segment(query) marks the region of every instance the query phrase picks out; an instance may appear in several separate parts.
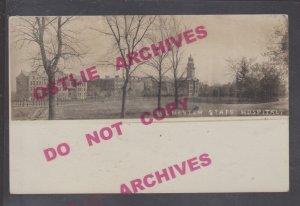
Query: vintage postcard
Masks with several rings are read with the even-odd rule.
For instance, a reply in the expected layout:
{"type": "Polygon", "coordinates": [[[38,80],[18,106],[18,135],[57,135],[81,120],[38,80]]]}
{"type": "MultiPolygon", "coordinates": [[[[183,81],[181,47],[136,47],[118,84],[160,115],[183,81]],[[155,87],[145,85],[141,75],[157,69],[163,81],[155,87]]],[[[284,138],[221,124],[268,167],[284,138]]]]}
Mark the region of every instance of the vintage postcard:
{"type": "Polygon", "coordinates": [[[289,188],[289,105],[288,75],[289,71],[289,51],[288,16],[283,14],[270,15],[193,15],[121,16],[14,16],[9,18],[10,125],[10,193],[17,194],[99,193],[185,193],[218,192],[287,192],[289,188]]]}

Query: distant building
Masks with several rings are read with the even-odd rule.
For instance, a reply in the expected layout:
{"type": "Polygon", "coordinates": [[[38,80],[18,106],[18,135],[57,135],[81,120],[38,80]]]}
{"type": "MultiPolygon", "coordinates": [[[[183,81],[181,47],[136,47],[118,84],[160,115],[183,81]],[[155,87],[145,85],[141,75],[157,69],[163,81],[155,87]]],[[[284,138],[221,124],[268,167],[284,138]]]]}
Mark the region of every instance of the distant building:
{"type": "MultiPolygon", "coordinates": [[[[30,89],[34,88],[32,87],[34,86],[29,86],[29,78],[28,74],[25,74],[22,70],[21,72],[16,78],[16,99],[19,100],[27,100],[29,98],[30,94],[30,89]]],[[[31,82],[30,85],[32,84],[31,82]]]]}
{"type": "MultiPolygon", "coordinates": [[[[113,78],[105,75],[105,78],[87,82],[87,98],[101,97],[116,96],[122,96],[122,88],[124,84],[124,79],[117,76],[113,78]]],[[[127,96],[157,96],[158,92],[158,82],[154,79],[150,77],[135,77],[133,76],[129,78],[127,88],[127,96]]],[[[195,68],[193,59],[190,55],[186,68],[186,77],[181,78],[178,80],[179,90],[179,96],[198,96],[200,89],[200,84],[199,80],[195,76],[195,68]]],[[[161,96],[170,96],[174,95],[174,81],[166,76],[163,75],[161,85],[161,96]]]]}
{"type": "MultiPolygon", "coordinates": [[[[25,100],[30,101],[35,100],[34,93],[34,89],[37,87],[46,87],[48,83],[48,78],[45,72],[41,73],[34,71],[29,72],[25,72],[22,70],[20,74],[16,77],[16,99],[19,100],[25,100]]],[[[58,86],[59,92],[54,96],[59,100],[82,99],[85,99],[87,95],[87,83],[85,82],[82,83],[76,87],[73,87],[70,82],[71,81],[66,81],[68,88],[67,90],[63,90],[62,84],[56,84],[57,88],[58,86]]],[[[68,75],[63,72],[60,71],[55,74],[55,82],[59,79],[68,75]]],[[[79,76],[73,75],[75,79],[80,80],[79,76]]]]}
{"type": "Polygon", "coordinates": [[[149,77],[146,77],[142,78],[142,80],[144,85],[143,86],[143,96],[156,96],[157,94],[157,86],[158,86],[156,81],[153,79],[149,77]]]}
{"type": "Polygon", "coordinates": [[[144,83],[142,78],[138,77],[132,77],[129,79],[128,94],[130,96],[142,96],[144,91],[144,83]]]}
{"type": "MultiPolygon", "coordinates": [[[[144,84],[144,88],[143,95],[146,96],[157,96],[158,94],[158,82],[152,78],[148,77],[146,77],[142,79],[144,84]]],[[[170,96],[174,94],[174,92],[173,81],[169,79],[170,78],[164,76],[163,78],[162,76],[161,89],[161,96],[170,96]]]]}
{"type": "Polygon", "coordinates": [[[198,80],[195,76],[195,68],[192,56],[191,55],[188,59],[188,62],[186,67],[186,71],[187,73],[186,78],[183,78],[179,80],[179,95],[184,96],[188,96],[190,97],[199,95],[199,89],[200,85],[199,78],[198,80]]]}
{"type": "MultiPolygon", "coordinates": [[[[200,83],[198,79],[195,76],[195,68],[193,60],[193,59],[190,55],[186,68],[186,77],[181,77],[183,78],[178,79],[178,92],[179,96],[198,96],[199,94],[200,83]]],[[[144,95],[147,96],[157,96],[158,92],[158,82],[154,79],[149,77],[143,79],[144,81],[144,95]]],[[[169,96],[174,95],[174,84],[173,80],[169,79],[168,77],[164,76],[161,83],[161,96],[169,96]]]]}
{"type": "MultiPolygon", "coordinates": [[[[73,99],[77,100],[82,99],[86,99],[87,97],[87,82],[82,82],[80,77],[76,75],[73,75],[77,82],[81,81],[81,84],[80,84],[75,87],[72,86],[69,80],[68,82],[67,80],[68,90],[63,91],[62,87],[58,88],[60,89],[60,92],[66,92],[66,96],[65,97],[64,95],[62,100],[67,99],[73,99]]],[[[60,96],[61,95],[58,95],[58,99],[60,96]]]]}
{"type": "MultiPolygon", "coordinates": [[[[124,83],[125,80],[117,75],[113,78],[107,76],[106,75],[104,79],[98,79],[93,81],[87,82],[87,94],[89,98],[98,97],[117,96],[121,96],[122,94],[122,90],[124,83]]],[[[129,80],[127,87],[127,95],[132,96],[142,96],[142,94],[144,90],[144,83],[142,78],[136,77],[131,77],[129,80]]]]}
{"type": "Polygon", "coordinates": [[[87,94],[88,98],[99,97],[115,96],[119,96],[120,95],[122,91],[122,87],[124,83],[124,80],[118,76],[115,76],[115,78],[110,78],[109,76],[105,76],[105,78],[103,79],[99,79],[87,82],[87,94]]]}
{"type": "Polygon", "coordinates": [[[29,101],[34,99],[34,89],[37,87],[41,86],[46,87],[44,86],[48,83],[48,79],[46,74],[45,73],[41,73],[41,74],[35,71],[30,72],[26,72],[22,70],[20,74],[16,77],[16,98],[19,100],[25,100],[29,101]]]}

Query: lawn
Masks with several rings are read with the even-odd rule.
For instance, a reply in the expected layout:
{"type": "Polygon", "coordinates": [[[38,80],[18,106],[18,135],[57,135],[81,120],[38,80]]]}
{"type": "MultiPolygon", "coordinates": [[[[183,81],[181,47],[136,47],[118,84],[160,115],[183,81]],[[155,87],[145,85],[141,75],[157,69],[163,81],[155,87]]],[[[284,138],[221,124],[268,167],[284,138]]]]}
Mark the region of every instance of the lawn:
{"type": "MultiPolygon", "coordinates": [[[[121,105],[121,100],[105,100],[107,101],[87,102],[75,102],[57,106],[56,119],[111,119],[120,117],[121,105]]],[[[188,101],[188,107],[189,111],[202,111],[202,114],[196,114],[196,116],[210,116],[209,112],[213,111],[216,116],[224,116],[225,110],[233,110],[235,114],[229,114],[232,116],[239,116],[239,112],[242,110],[254,110],[261,109],[259,110],[272,109],[281,111],[283,115],[288,115],[288,103],[287,99],[280,99],[279,101],[266,103],[237,104],[215,103],[209,103],[201,102],[198,97],[196,100],[190,99],[188,101]]],[[[146,111],[152,112],[157,106],[157,99],[154,97],[150,98],[128,98],[126,104],[126,118],[139,118],[140,114],[146,111]]],[[[14,120],[31,119],[47,119],[48,107],[13,107],[12,112],[12,116],[14,120]]],[[[174,101],[172,97],[162,97],[162,106],[174,101]]]]}

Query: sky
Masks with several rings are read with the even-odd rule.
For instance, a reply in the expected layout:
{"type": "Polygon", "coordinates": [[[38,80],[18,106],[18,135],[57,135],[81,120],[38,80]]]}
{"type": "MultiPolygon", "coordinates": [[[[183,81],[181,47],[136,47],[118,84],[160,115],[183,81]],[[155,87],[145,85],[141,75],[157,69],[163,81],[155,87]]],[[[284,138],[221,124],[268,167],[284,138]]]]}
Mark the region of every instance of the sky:
{"type": "MultiPolygon", "coordinates": [[[[184,16],[176,16],[181,19],[184,27],[193,29],[198,26],[204,26],[208,33],[207,37],[199,41],[189,44],[184,44],[182,48],[184,52],[184,58],[180,65],[181,69],[185,69],[188,59],[190,55],[194,58],[195,72],[197,78],[202,82],[209,84],[221,84],[231,82],[233,77],[228,74],[228,59],[235,59],[243,57],[254,58],[259,62],[266,60],[263,54],[270,45],[271,40],[275,28],[281,26],[285,20],[283,15],[188,15],[184,16]]],[[[115,68],[101,65],[99,63],[110,50],[112,43],[111,38],[94,30],[105,28],[105,23],[102,16],[81,16],[75,18],[66,28],[77,32],[76,36],[84,46],[86,53],[83,62],[73,61],[69,62],[67,72],[77,73],[81,70],[96,65],[101,78],[103,78],[107,75],[112,76],[121,75],[121,71],[117,72],[115,68]]],[[[10,72],[11,90],[15,92],[16,86],[15,78],[22,71],[31,71],[32,69],[30,58],[34,57],[39,48],[34,44],[24,44],[23,46],[17,41],[20,37],[16,32],[20,28],[16,25],[23,25],[23,20],[19,17],[10,17],[9,22],[9,66],[10,72]]],[[[110,57],[114,59],[118,56],[112,53],[110,57]]]]}

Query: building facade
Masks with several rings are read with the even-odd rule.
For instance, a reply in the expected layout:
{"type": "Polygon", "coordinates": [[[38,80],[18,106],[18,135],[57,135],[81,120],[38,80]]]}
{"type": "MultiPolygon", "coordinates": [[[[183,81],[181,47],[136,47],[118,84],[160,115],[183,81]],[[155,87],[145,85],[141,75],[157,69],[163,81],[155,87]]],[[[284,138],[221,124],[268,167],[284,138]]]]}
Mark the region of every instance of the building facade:
{"type": "Polygon", "coordinates": [[[103,79],[99,79],[92,81],[87,82],[87,98],[104,97],[114,96],[118,96],[122,94],[122,87],[124,83],[124,79],[120,78],[119,76],[115,76],[115,78],[110,78],[109,76],[105,76],[105,78],[103,79]]]}
{"type": "MultiPolygon", "coordinates": [[[[113,78],[109,77],[110,76],[105,76],[105,78],[87,82],[87,92],[88,98],[101,97],[114,97],[121,96],[122,94],[122,90],[124,83],[125,80],[117,75],[113,78]]],[[[135,77],[131,77],[129,80],[127,87],[127,95],[130,96],[141,96],[143,95],[144,87],[144,83],[143,78],[135,77]]]]}
{"type": "MultiPolygon", "coordinates": [[[[34,101],[35,99],[34,95],[34,91],[36,87],[47,87],[48,82],[48,78],[45,72],[41,73],[39,73],[35,71],[27,72],[21,71],[21,72],[16,78],[16,98],[17,100],[28,101],[34,101]]],[[[87,96],[87,83],[83,82],[79,85],[75,87],[71,85],[70,81],[66,81],[68,89],[64,91],[62,84],[55,84],[58,88],[58,92],[55,96],[58,100],[62,100],[81,99],[85,99],[87,96]]],[[[55,74],[55,83],[59,79],[69,75],[62,72],[60,71],[55,74]]],[[[80,82],[80,77],[76,75],[73,75],[76,80],[80,82]]],[[[47,99],[47,96],[44,98],[47,99]]]]}
{"type": "MultiPolygon", "coordinates": [[[[105,76],[105,78],[87,82],[87,98],[104,97],[122,97],[122,88],[124,84],[124,79],[117,76],[113,77],[105,76]]],[[[127,87],[127,96],[158,96],[158,82],[154,79],[150,77],[130,77],[127,87]]],[[[180,78],[178,81],[178,92],[180,96],[188,96],[190,97],[199,95],[200,82],[195,75],[195,69],[194,62],[192,56],[189,56],[186,68],[186,77],[180,78]]],[[[161,83],[161,96],[170,96],[174,95],[174,81],[168,77],[164,76],[161,83]]]]}

